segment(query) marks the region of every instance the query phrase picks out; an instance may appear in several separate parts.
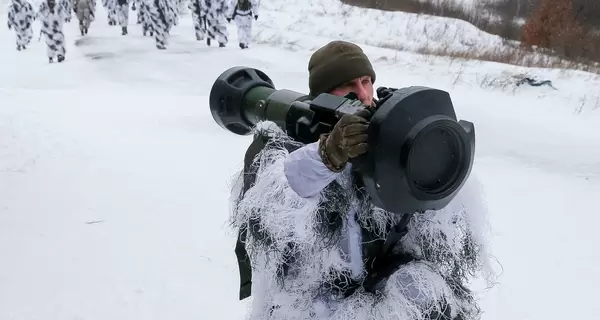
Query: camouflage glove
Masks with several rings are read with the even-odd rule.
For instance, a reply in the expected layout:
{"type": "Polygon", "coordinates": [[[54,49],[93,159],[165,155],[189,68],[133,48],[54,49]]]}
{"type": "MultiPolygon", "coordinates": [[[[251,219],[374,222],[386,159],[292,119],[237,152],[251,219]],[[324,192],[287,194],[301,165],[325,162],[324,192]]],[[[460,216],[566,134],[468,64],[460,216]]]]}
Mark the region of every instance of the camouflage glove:
{"type": "Polygon", "coordinates": [[[367,109],[363,109],[354,114],[347,114],[342,116],[330,133],[321,135],[319,145],[319,153],[323,162],[331,171],[336,172],[342,171],[349,160],[365,153],[368,149],[367,138],[368,138],[367,131],[369,124],[367,118],[371,115],[367,109]]]}
{"type": "Polygon", "coordinates": [[[254,18],[256,21],[258,19],[258,15],[255,15],[254,18]]]}

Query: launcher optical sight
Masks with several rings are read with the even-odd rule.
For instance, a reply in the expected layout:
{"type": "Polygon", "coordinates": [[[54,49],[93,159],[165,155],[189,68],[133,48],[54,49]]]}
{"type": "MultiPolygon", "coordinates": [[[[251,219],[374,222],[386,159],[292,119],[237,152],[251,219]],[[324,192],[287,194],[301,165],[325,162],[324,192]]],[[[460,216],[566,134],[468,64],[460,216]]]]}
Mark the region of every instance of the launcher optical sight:
{"type": "MultiPolygon", "coordinates": [[[[475,133],[473,123],[463,120],[458,121],[448,92],[426,87],[409,87],[399,89],[380,87],[377,91],[376,107],[369,120],[368,135],[368,152],[357,160],[356,167],[373,204],[388,211],[400,214],[430,210],[438,210],[444,207],[451,201],[467,180],[473,166],[475,147],[475,133]]],[[[316,142],[321,134],[330,132],[342,115],[351,114],[368,107],[354,97],[342,97],[324,93],[314,97],[285,89],[277,90],[269,77],[262,71],[246,67],[233,67],[222,73],[215,82],[211,90],[209,100],[212,116],[221,127],[239,135],[250,134],[254,125],[260,121],[273,121],[294,140],[304,143],[316,142]]]]}

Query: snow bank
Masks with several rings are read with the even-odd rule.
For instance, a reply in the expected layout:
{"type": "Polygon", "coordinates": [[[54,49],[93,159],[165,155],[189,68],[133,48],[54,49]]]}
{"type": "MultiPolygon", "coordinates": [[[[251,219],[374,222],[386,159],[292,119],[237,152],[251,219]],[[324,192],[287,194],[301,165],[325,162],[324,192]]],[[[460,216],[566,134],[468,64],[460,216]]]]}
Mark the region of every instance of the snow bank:
{"type": "Polygon", "coordinates": [[[480,60],[467,60],[448,57],[418,54],[423,51],[444,50],[455,53],[501,48],[506,45],[500,37],[484,32],[464,20],[400,12],[388,12],[345,5],[338,0],[262,0],[259,16],[253,32],[255,42],[305,52],[307,56],[314,50],[335,38],[359,43],[379,70],[383,68],[397,70],[398,78],[379,81],[384,85],[415,85],[404,80],[427,76],[430,80],[422,84],[451,90],[457,86],[479,87],[489,91],[500,91],[507,94],[546,100],[548,109],[552,109],[561,114],[597,114],[600,107],[600,78],[594,74],[573,70],[532,68],[480,60]],[[532,87],[526,84],[517,87],[517,82],[524,77],[552,81],[552,86],[532,87]]]}
{"type": "Polygon", "coordinates": [[[289,40],[294,41],[307,36],[317,37],[336,38],[374,46],[410,51],[418,51],[424,48],[437,49],[450,48],[457,51],[464,51],[503,46],[503,40],[498,36],[484,32],[467,22],[462,20],[402,12],[391,12],[361,8],[346,5],[337,0],[262,0],[261,5],[261,17],[258,21],[257,28],[261,31],[256,35],[258,41],[269,42],[277,41],[287,43],[284,39],[289,37],[291,33],[298,33],[289,40]]]}

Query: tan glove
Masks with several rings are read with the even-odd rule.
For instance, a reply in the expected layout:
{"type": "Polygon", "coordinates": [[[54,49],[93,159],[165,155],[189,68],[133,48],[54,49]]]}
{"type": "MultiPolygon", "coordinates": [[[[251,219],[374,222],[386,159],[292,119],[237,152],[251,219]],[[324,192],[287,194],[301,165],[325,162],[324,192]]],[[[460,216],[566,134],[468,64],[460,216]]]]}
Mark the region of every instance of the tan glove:
{"type": "Polygon", "coordinates": [[[331,171],[338,172],[342,171],[349,160],[367,152],[368,148],[367,140],[368,138],[367,131],[369,123],[367,119],[370,115],[369,110],[363,109],[354,114],[346,114],[341,117],[330,133],[320,135],[319,151],[322,161],[331,171]]]}

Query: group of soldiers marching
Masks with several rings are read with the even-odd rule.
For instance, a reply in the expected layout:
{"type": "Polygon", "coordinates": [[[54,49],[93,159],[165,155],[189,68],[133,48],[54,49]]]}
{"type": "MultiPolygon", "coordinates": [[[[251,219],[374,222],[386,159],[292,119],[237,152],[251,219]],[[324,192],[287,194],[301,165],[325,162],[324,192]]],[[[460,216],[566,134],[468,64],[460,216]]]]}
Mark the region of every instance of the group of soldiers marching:
{"type": "Polygon", "coordinates": [[[194,27],[197,40],[201,41],[206,38],[207,45],[211,46],[211,39],[216,40],[220,47],[224,47],[228,42],[228,31],[224,19],[228,22],[235,21],[237,27],[238,39],[240,48],[244,49],[248,48],[251,36],[252,26],[253,20],[258,20],[258,3],[254,0],[190,0],[189,7],[194,23],[194,27]]]}
{"type": "Polygon", "coordinates": [[[14,30],[16,34],[16,38],[17,50],[25,50],[30,43],[33,36],[32,22],[37,19],[41,21],[41,33],[44,34],[47,47],[47,54],[50,62],[53,62],[55,57],[59,63],[64,61],[66,53],[64,44],[65,38],[62,30],[64,22],[70,22],[71,18],[71,1],[62,1],[57,5],[56,0],[47,0],[41,4],[36,13],[32,5],[26,0],[13,0],[8,9],[8,28],[14,30]]]}
{"type": "MultiPolygon", "coordinates": [[[[15,31],[17,50],[25,50],[33,38],[33,30],[32,25],[34,20],[39,20],[41,24],[41,33],[45,38],[49,62],[54,62],[55,57],[58,62],[64,61],[66,56],[65,39],[63,28],[64,23],[69,23],[74,12],[79,22],[79,29],[82,36],[87,35],[91,24],[95,19],[96,0],[44,0],[36,12],[28,0],[13,0],[8,9],[8,28],[15,31]]],[[[216,40],[220,47],[225,47],[228,42],[229,33],[226,24],[232,21],[236,23],[240,49],[248,48],[251,36],[253,20],[258,20],[258,0],[187,0],[193,21],[196,39],[200,41],[206,40],[207,45],[211,46],[211,40],[216,40]]],[[[102,4],[107,13],[109,25],[113,26],[120,25],[122,30],[122,35],[128,35],[129,10],[137,11],[137,24],[141,24],[143,36],[154,37],[157,49],[166,49],[171,29],[178,24],[183,5],[185,0],[102,0],[102,4]]]]}

